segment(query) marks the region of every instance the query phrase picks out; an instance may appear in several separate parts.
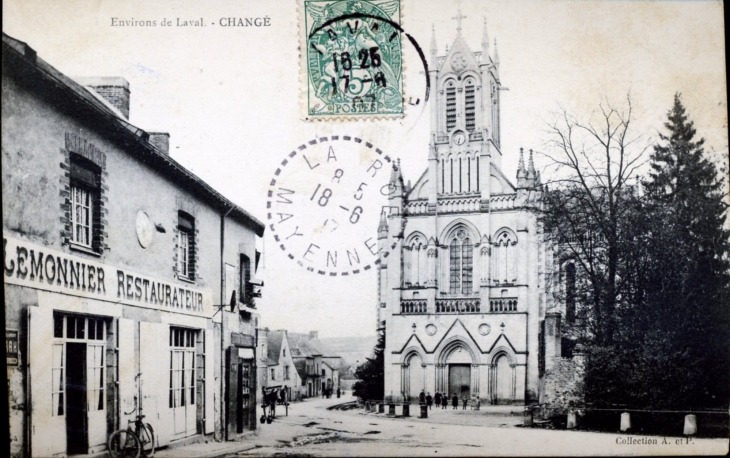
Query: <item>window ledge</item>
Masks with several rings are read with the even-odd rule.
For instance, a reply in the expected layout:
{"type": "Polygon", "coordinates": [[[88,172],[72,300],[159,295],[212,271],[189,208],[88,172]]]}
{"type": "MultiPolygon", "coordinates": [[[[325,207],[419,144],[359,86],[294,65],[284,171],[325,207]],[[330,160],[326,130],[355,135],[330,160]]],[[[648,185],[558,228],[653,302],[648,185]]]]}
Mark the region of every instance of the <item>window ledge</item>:
{"type": "Polygon", "coordinates": [[[71,242],[70,240],[69,245],[72,250],[81,252],[97,257],[101,257],[101,254],[95,251],[89,247],[82,245],[72,241],[71,242]]]}
{"type": "Polygon", "coordinates": [[[186,277],[180,276],[178,275],[176,279],[185,283],[192,284],[196,284],[196,282],[186,277]]]}

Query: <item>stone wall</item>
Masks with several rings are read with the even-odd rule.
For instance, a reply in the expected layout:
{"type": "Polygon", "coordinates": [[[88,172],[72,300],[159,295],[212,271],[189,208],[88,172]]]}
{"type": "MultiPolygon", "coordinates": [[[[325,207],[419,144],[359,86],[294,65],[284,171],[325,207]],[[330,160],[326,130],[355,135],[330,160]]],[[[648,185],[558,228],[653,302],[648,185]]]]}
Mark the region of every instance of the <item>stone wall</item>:
{"type": "Polygon", "coordinates": [[[567,413],[569,408],[583,406],[584,380],[584,357],[579,355],[569,358],[555,357],[546,371],[542,381],[542,389],[541,410],[542,416],[547,417],[554,415],[567,413]]]}

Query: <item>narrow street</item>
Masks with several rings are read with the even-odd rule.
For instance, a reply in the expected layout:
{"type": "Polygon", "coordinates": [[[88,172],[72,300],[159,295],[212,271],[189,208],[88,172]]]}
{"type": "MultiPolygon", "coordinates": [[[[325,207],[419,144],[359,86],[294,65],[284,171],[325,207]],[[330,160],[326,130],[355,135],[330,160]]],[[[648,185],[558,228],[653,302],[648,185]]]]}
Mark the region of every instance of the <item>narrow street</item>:
{"type": "MultiPolygon", "coordinates": [[[[272,424],[260,424],[257,432],[236,452],[201,454],[195,456],[344,456],[474,456],[497,455],[671,455],[726,454],[728,450],[728,439],[689,439],[652,436],[530,429],[520,428],[522,408],[518,406],[487,407],[479,411],[446,409],[430,410],[428,419],[419,419],[416,412],[410,418],[390,418],[385,414],[365,413],[363,409],[343,410],[326,410],[331,406],[350,400],[349,396],[342,399],[313,399],[291,405],[288,417],[282,410],[272,424]]],[[[159,456],[183,456],[173,450],[161,452],[159,456]]]]}

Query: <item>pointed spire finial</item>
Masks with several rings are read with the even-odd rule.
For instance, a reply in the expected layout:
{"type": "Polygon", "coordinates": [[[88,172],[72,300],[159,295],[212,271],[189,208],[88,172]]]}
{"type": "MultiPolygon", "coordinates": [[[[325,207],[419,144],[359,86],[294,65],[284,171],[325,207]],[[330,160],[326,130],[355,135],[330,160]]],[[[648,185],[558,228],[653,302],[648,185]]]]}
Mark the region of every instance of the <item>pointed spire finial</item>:
{"type": "Polygon", "coordinates": [[[430,51],[432,55],[436,55],[437,53],[437,44],[435,34],[435,26],[436,25],[432,24],[432,35],[430,47],[430,51]]]}
{"type": "Polygon", "coordinates": [[[533,158],[533,151],[531,148],[529,151],[529,157],[527,171],[527,175],[526,175],[528,179],[533,179],[537,176],[536,175],[533,158]]]}
{"type": "Polygon", "coordinates": [[[380,221],[378,229],[378,232],[388,232],[389,229],[385,210],[381,211],[380,221]]]}
{"type": "Polygon", "coordinates": [[[524,181],[527,175],[524,159],[524,153],[523,148],[520,148],[520,154],[517,172],[516,176],[518,183],[518,187],[523,187],[524,181]]]}
{"type": "Polygon", "coordinates": [[[489,48],[489,41],[486,15],[483,19],[483,26],[482,43],[483,51],[489,48]]]}
{"type": "Polygon", "coordinates": [[[494,64],[499,64],[499,57],[497,45],[497,40],[495,36],[494,43],[494,54],[493,61],[496,63],[494,64]]]}

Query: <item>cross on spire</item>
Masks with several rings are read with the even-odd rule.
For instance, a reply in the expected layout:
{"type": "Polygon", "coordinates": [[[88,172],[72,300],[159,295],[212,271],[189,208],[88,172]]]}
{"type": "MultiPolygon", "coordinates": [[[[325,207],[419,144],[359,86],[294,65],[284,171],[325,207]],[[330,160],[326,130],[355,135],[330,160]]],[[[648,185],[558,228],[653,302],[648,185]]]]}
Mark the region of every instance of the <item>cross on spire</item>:
{"type": "Polygon", "coordinates": [[[460,33],[462,29],[461,26],[462,19],[464,19],[468,17],[464,15],[462,15],[460,8],[460,4],[457,16],[452,17],[452,19],[457,20],[457,32],[459,32],[460,33]]]}

